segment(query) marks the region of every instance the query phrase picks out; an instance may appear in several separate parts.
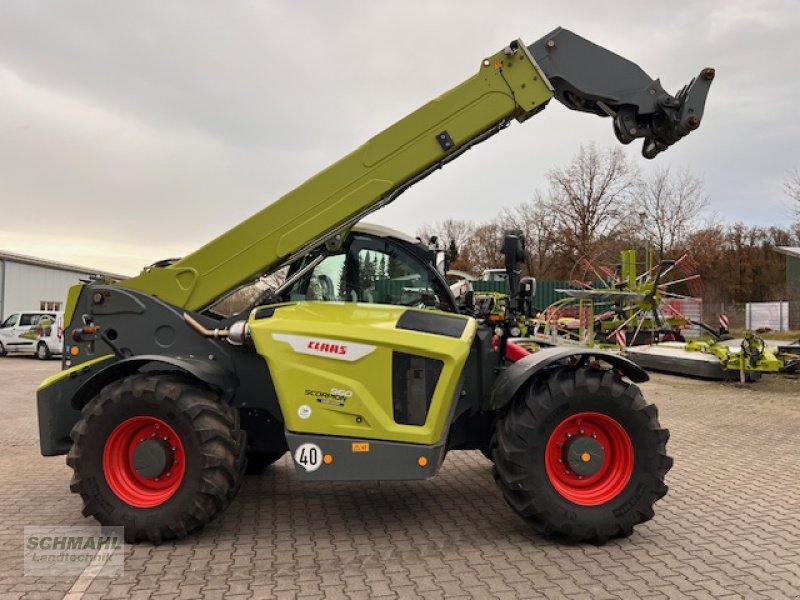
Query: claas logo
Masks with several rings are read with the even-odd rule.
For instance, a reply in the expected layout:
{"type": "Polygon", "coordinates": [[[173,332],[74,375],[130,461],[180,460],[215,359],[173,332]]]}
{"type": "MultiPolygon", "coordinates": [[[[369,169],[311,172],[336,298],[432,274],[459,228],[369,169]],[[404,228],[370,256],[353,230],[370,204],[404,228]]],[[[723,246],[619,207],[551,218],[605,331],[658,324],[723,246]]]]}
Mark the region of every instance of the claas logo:
{"type": "Polygon", "coordinates": [[[345,355],[347,352],[347,347],[344,345],[326,343],[312,340],[308,340],[307,348],[316,351],[339,355],[345,355]]]}

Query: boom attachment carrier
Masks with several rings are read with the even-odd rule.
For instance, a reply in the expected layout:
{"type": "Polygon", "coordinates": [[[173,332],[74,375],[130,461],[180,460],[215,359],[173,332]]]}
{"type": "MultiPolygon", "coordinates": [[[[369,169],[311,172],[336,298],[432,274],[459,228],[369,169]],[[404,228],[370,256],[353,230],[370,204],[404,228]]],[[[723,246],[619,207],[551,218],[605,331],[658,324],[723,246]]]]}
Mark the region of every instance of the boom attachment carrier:
{"type": "Polygon", "coordinates": [[[303,255],[323,243],[330,243],[362,217],[392,201],[410,186],[507,126],[512,118],[522,122],[543,109],[553,96],[568,108],[612,118],[616,137],[625,145],[638,138],[644,138],[643,155],[651,159],[699,126],[714,70],[708,68],[673,96],[633,63],[560,27],[527,47],[518,39],[500,52],[483,60],[478,73],[383,131],[354,151],[197,251],[170,264],[158,263],[119,285],[152,294],[175,306],[193,311],[202,310],[238,287],[303,255]]]}

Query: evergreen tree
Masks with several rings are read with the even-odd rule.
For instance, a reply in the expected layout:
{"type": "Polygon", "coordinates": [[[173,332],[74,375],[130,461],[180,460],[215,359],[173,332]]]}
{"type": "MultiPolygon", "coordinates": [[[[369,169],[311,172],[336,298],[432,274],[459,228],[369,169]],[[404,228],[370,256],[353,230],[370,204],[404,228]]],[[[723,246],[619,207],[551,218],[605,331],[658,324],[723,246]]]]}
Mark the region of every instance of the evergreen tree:
{"type": "Polygon", "coordinates": [[[374,284],[376,268],[375,263],[369,250],[364,257],[359,256],[359,275],[360,289],[365,290],[371,288],[374,284]]]}

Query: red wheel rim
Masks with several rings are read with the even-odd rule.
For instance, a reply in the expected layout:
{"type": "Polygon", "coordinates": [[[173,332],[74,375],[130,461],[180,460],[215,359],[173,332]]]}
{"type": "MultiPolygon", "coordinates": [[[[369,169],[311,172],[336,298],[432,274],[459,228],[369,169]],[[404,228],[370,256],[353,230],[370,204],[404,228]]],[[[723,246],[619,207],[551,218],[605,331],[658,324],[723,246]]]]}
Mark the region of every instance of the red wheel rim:
{"type": "MultiPolygon", "coordinates": [[[[551,434],[546,447],[545,467],[548,478],[554,489],[563,497],[576,504],[584,506],[597,506],[610,501],[619,495],[629,482],[634,466],[634,454],[633,445],[625,429],[614,419],[607,415],[595,412],[582,412],[570,416],[562,421],[551,434]],[[603,455],[599,460],[601,464],[593,466],[594,472],[588,475],[578,475],[571,467],[567,453],[570,446],[576,443],[598,447],[603,455]]],[[[587,453],[582,453],[585,461],[595,460],[587,453]]]]}
{"type": "Polygon", "coordinates": [[[104,475],[109,486],[116,496],[129,505],[140,508],[150,508],[162,504],[174,495],[180,487],[185,473],[185,453],[181,440],[172,427],[160,419],[150,416],[137,416],[128,419],[116,427],[109,436],[106,442],[102,460],[104,475]],[[134,453],[141,444],[151,439],[163,443],[170,463],[166,465],[159,474],[150,477],[142,475],[134,466],[134,453]]]}

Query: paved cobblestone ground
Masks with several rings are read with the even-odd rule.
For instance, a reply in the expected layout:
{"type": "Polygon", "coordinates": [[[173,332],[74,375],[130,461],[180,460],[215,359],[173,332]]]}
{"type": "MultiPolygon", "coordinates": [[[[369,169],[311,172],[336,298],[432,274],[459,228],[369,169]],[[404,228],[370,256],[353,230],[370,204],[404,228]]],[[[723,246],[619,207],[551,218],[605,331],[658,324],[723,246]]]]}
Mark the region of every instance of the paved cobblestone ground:
{"type": "Polygon", "coordinates": [[[249,477],[230,510],[203,531],[180,543],[127,548],[124,577],[93,580],[83,593],[75,578],[23,577],[22,529],[26,525],[77,525],[89,522],[80,516],[80,499],[68,492],[70,473],[62,457],[42,458],[38,452],[34,397],[37,382],[58,369],[58,361],[43,363],[24,357],[0,358],[0,483],[0,598],[61,598],[71,590],[70,598],[460,598],[800,598],[800,379],[774,377],[746,387],[657,375],[643,387],[646,398],[660,406],[662,423],[673,431],[669,448],[676,462],[668,478],[671,493],[657,505],[657,516],[628,539],[614,541],[602,547],[558,545],[535,534],[507,508],[493,482],[489,463],[477,452],[451,453],[438,477],[428,482],[300,484],[287,457],[261,477],[249,477]]]}

